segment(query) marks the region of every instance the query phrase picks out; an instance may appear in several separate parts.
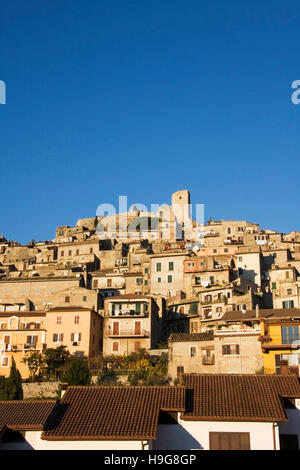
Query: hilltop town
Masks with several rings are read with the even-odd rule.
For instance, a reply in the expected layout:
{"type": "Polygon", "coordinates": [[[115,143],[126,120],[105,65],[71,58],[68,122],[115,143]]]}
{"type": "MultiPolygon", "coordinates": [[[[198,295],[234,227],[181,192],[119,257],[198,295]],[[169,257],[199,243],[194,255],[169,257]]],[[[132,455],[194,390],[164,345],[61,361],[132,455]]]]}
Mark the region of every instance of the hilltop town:
{"type": "MultiPolygon", "coordinates": [[[[0,237],[0,375],[8,377],[13,358],[23,379],[28,379],[30,372],[24,358],[33,353],[64,345],[72,356],[83,356],[89,358],[112,356],[125,357],[143,350],[152,358],[166,357],[172,396],[165,397],[162,387],[158,387],[160,399],[172,403],[167,410],[188,415],[182,393],[187,386],[195,389],[206,386],[201,377],[217,377],[225,391],[237,390],[230,377],[245,376],[243,388],[258,386],[262,395],[269,392],[274,376],[280,376],[284,396],[300,397],[298,381],[300,350],[299,330],[300,318],[300,232],[279,233],[271,229],[263,230],[258,224],[240,220],[210,220],[202,225],[190,219],[190,225],[182,222],[179,208],[191,203],[189,190],[181,190],[171,195],[171,204],[166,212],[160,210],[157,214],[142,212],[135,208],[127,214],[127,232],[108,232],[106,227],[109,217],[104,216],[78,220],[75,226],[59,226],[52,241],[32,242],[26,245],[0,237]],[[99,223],[106,233],[106,237],[99,236],[99,223]],[[148,231],[141,229],[146,218],[148,231]],[[194,236],[186,225],[195,229],[194,236]]],[[[117,387],[118,401],[142,402],[150,391],[134,398],[117,387]]],[[[281,419],[284,413],[277,408],[274,412],[273,422],[281,419]]],[[[81,401],[81,390],[70,395],[70,400],[81,401]]],[[[156,431],[143,439],[154,439],[156,431]]],[[[115,219],[120,226],[121,213],[115,219]]],[[[215,382],[210,382],[211,389],[217,386],[215,382]]],[[[48,439],[54,439],[49,430],[48,439]]],[[[148,412],[158,413],[159,408],[148,412]]]]}

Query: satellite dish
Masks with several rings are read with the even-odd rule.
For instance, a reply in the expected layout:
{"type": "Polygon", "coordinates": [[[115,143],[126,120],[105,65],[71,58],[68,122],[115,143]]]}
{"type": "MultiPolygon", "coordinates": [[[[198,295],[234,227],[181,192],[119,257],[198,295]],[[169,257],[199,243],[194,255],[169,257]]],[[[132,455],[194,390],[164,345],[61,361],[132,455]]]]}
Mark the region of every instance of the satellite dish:
{"type": "Polygon", "coordinates": [[[291,347],[294,349],[298,349],[296,348],[300,347],[300,340],[295,340],[291,345],[291,347]]]}
{"type": "Polygon", "coordinates": [[[208,287],[209,285],[209,281],[201,281],[201,286],[204,287],[208,287]]]}

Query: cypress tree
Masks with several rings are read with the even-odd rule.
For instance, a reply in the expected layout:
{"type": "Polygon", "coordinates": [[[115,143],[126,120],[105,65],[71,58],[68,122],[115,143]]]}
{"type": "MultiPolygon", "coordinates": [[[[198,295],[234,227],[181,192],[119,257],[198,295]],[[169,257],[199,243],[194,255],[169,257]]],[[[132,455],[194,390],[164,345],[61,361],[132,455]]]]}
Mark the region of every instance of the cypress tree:
{"type": "Polygon", "coordinates": [[[66,372],[64,376],[64,380],[70,385],[89,385],[91,381],[91,376],[89,368],[88,361],[86,357],[74,357],[71,361],[70,367],[66,372]]]}
{"type": "Polygon", "coordinates": [[[17,368],[13,357],[12,359],[12,363],[11,367],[10,374],[7,380],[7,386],[8,394],[7,399],[10,400],[22,400],[23,398],[22,380],[21,375],[17,368]]]}

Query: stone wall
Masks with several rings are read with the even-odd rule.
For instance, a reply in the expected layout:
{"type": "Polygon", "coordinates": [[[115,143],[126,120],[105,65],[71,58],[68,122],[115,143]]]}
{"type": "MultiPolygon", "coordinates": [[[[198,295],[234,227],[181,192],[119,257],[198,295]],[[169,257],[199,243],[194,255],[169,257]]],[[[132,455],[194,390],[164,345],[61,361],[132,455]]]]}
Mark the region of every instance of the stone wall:
{"type": "Polygon", "coordinates": [[[59,383],[60,382],[43,382],[39,383],[37,382],[35,383],[24,383],[22,384],[24,399],[32,398],[36,398],[37,399],[46,397],[55,399],[57,395],[57,391],[59,383]]]}

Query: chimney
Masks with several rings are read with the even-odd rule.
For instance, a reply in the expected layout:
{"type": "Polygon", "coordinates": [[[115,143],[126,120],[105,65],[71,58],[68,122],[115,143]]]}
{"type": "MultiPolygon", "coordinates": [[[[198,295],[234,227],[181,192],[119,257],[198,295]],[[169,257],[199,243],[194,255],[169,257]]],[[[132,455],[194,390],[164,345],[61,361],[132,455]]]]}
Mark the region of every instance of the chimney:
{"type": "Polygon", "coordinates": [[[256,304],[256,318],[259,318],[259,306],[260,305],[256,304]]]}

